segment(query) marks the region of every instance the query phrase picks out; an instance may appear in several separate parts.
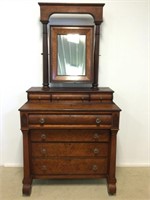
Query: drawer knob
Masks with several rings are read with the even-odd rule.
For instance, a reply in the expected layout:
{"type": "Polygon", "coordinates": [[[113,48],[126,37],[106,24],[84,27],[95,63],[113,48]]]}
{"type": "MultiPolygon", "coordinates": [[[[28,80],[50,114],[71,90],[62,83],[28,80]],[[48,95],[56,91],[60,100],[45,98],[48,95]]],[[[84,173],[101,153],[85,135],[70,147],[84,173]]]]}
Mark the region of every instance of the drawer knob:
{"type": "Polygon", "coordinates": [[[97,171],[98,169],[97,165],[93,165],[93,168],[92,166],[93,171],[97,171]]]}
{"type": "Polygon", "coordinates": [[[93,152],[95,153],[93,154],[98,154],[99,153],[99,149],[98,148],[94,148],[93,152]]]}
{"type": "Polygon", "coordinates": [[[96,118],[96,123],[98,126],[101,122],[102,121],[98,118],[96,118]]]}
{"type": "Polygon", "coordinates": [[[43,118],[42,118],[39,120],[40,124],[44,124],[45,123],[45,119],[43,118]]]}
{"type": "Polygon", "coordinates": [[[94,134],[94,139],[98,139],[99,138],[99,134],[97,133],[94,134]]]}
{"type": "Polygon", "coordinates": [[[46,139],[46,134],[41,134],[41,139],[44,140],[46,139]]]}
{"type": "Polygon", "coordinates": [[[42,148],[41,153],[44,155],[46,155],[47,152],[45,148],[42,148]]]}
{"type": "Polygon", "coordinates": [[[47,170],[47,166],[45,165],[43,165],[41,169],[42,171],[46,171],[47,170]]]}

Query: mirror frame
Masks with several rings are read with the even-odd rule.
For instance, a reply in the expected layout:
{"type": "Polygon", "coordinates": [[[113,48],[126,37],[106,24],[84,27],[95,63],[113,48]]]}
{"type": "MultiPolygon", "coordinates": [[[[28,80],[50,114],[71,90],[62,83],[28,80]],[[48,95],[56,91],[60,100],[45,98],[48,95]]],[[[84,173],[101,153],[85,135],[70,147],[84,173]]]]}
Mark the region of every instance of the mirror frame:
{"type": "Polygon", "coordinates": [[[93,56],[94,52],[93,50],[94,30],[94,26],[59,26],[51,25],[50,28],[50,45],[49,43],[50,49],[50,79],[52,83],[57,82],[77,82],[75,83],[87,82],[92,83],[93,79],[93,56]],[[86,37],[86,43],[85,66],[86,67],[85,71],[85,75],[59,75],[57,74],[58,64],[58,35],[66,35],[68,34],[74,34],[85,35],[86,37]]]}
{"type": "Polygon", "coordinates": [[[48,25],[50,21],[51,15],[56,14],[89,14],[93,17],[94,27],[95,25],[94,32],[94,40],[93,38],[94,53],[93,64],[94,62],[93,69],[94,73],[93,78],[92,88],[97,89],[98,87],[99,57],[99,52],[100,32],[100,26],[103,21],[103,8],[105,4],[103,3],[51,3],[39,2],[40,10],[40,20],[42,24],[43,28],[43,35],[42,33],[43,41],[43,53],[42,51],[43,59],[43,88],[46,89],[50,87],[50,82],[49,77],[50,79],[49,70],[49,51],[48,42],[49,38],[48,35],[49,29],[48,25]]]}

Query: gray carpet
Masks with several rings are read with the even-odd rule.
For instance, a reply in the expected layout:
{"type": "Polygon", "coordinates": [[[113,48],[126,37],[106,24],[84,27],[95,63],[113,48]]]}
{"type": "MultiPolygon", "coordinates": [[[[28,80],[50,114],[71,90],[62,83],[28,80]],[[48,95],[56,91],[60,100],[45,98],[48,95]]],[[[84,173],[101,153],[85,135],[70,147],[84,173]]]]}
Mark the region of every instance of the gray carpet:
{"type": "Polygon", "coordinates": [[[22,197],[22,168],[8,168],[0,167],[0,200],[23,200],[27,199],[34,200],[106,200],[110,199],[121,200],[150,200],[150,168],[145,167],[141,168],[117,168],[117,192],[115,196],[109,196],[107,192],[107,188],[105,180],[47,180],[43,181],[37,180],[33,181],[31,197],[22,197]]]}

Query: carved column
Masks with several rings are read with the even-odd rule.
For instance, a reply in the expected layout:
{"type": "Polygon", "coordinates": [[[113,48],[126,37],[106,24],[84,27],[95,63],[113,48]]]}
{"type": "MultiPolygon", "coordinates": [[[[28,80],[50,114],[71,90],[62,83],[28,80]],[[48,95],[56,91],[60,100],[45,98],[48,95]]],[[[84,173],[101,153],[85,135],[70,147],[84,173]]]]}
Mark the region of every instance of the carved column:
{"type": "Polygon", "coordinates": [[[99,60],[99,49],[100,33],[100,26],[101,22],[97,21],[99,22],[95,22],[96,26],[95,33],[95,43],[94,48],[95,46],[94,51],[94,77],[93,86],[92,84],[93,88],[97,88],[98,86],[98,76],[99,60]]]}
{"type": "Polygon", "coordinates": [[[22,191],[24,195],[30,195],[31,191],[32,180],[31,176],[30,167],[30,154],[29,150],[30,152],[29,145],[28,130],[22,130],[23,136],[23,151],[24,157],[23,155],[24,161],[24,171],[23,186],[22,191]]]}
{"type": "Polygon", "coordinates": [[[110,153],[109,165],[108,170],[108,176],[107,180],[108,192],[110,194],[115,194],[116,192],[116,179],[115,175],[116,171],[116,137],[118,130],[114,129],[112,129],[111,132],[110,153]]]}
{"type": "Polygon", "coordinates": [[[23,171],[24,169],[24,177],[22,183],[23,181],[23,186],[22,191],[24,195],[30,195],[31,191],[32,180],[31,176],[30,167],[30,154],[29,139],[28,122],[28,114],[23,112],[21,114],[21,130],[23,134],[23,153],[24,157],[23,155],[24,161],[23,159],[24,166],[23,171]]]}
{"type": "Polygon", "coordinates": [[[47,31],[47,27],[48,21],[42,21],[43,27],[43,87],[47,87],[45,88],[49,87],[48,72],[48,40],[47,31]]]}

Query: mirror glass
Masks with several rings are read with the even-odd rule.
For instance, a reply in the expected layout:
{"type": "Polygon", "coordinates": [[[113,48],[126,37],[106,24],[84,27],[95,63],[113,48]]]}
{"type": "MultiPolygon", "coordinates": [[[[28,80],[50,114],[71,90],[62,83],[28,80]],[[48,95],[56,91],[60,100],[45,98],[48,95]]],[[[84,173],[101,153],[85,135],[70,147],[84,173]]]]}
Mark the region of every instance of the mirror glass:
{"type": "Polygon", "coordinates": [[[66,34],[64,35],[57,35],[58,49],[58,55],[57,59],[58,65],[57,75],[63,76],[66,75],[76,76],[79,75],[85,75],[86,57],[86,35],[74,34],[66,34]]]}

